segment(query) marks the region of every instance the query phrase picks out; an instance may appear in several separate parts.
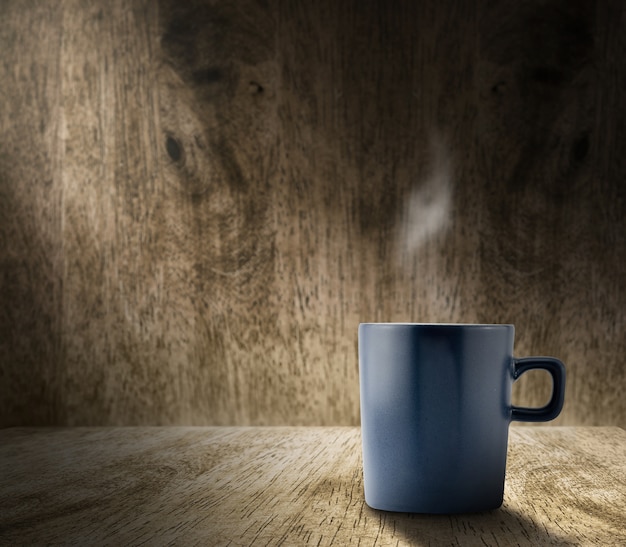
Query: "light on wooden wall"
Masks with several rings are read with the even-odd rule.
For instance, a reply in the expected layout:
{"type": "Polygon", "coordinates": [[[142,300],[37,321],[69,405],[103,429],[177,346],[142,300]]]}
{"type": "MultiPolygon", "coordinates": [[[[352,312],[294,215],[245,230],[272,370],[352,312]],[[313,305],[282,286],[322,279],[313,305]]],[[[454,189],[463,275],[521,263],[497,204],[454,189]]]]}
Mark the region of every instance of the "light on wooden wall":
{"type": "MultiPolygon", "coordinates": [[[[317,2],[133,0],[114,4],[93,2],[5,2],[0,30],[0,89],[4,106],[0,111],[0,425],[68,424],[359,424],[356,330],[360,321],[499,322],[516,324],[518,355],[553,354],[566,362],[569,378],[564,411],[555,424],[626,424],[626,196],[624,191],[626,126],[626,39],[623,2],[527,1],[481,2],[317,2]]],[[[543,377],[520,380],[518,404],[537,405],[545,398],[543,377]]]]}

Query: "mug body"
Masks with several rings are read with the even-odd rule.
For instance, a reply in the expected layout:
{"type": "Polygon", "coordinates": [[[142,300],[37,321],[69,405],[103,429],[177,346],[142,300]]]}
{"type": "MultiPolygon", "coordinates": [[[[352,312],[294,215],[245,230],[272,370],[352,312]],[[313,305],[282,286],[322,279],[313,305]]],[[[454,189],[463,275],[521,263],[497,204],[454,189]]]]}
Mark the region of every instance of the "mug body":
{"type": "Polygon", "coordinates": [[[392,511],[430,513],[453,513],[483,511],[500,507],[503,498],[509,424],[511,420],[511,391],[513,380],[514,325],[415,324],[411,323],[364,323],[359,326],[359,362],[361,418],[365,499],[370,508],[392,511]]]}

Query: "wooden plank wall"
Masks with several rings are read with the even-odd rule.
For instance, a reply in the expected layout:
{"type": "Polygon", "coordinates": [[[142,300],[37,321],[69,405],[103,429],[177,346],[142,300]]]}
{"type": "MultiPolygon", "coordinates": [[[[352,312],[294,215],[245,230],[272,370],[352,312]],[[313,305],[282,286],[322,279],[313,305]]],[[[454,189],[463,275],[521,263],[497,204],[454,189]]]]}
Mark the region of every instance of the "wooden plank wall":
{"type": "MultiPolygon", "coordinates": [[[[412,2],[250,0],[66,2],[1,0],[0,31],[0,425],[265,424],[357,424],[359,419],[356,335],[359,321],[510,322],[517,326],[516,354],[546,354],[561,357],[568,366],[566,408],[556,423],[626,425],[626,189],[626,54],[626,15],[621,0],[595,1],[412,2]]],[[[519,404],[539,404],[548,396],[549,382],[540,372],[519,380],[514,397],[519,404]]]]}

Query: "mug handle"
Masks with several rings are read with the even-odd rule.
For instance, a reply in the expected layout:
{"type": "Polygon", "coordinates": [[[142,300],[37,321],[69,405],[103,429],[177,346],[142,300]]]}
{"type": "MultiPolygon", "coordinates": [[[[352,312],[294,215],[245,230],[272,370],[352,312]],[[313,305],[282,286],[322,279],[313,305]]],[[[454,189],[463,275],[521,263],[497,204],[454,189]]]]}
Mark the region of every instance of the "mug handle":
{"type": "Polygon", "coordinates": [[[544,407],[532,408],[520,407],[512,406],[511,421],[541,422],[553,420],[559,415],[563,407],[565,390],[565,366],[560,360],[550,357],[528,357],[526,358],[514,359],[513,381],[517,380],[524,372],[533,369],[540,369],[545,370],[550,373],[553,381],[553,385],[552,394],[549,402],[544,407]]]}

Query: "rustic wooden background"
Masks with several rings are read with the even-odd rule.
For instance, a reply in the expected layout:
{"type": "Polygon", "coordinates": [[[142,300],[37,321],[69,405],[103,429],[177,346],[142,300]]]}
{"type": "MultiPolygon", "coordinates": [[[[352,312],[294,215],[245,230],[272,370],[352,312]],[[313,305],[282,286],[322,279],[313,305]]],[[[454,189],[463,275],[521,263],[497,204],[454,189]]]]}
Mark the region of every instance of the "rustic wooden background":
{"type": "MultiPolygon", "coordinates": [[[[359,419],[356,337],[359,321],[512,322],[517,328],[516,354],[552,354],[565,360],[569,375],[564,413],[555,423],[626,425],[626,153],[626,14],[622,1],[531,0],[440,2],[336,0],[66,1],[0,1],[0,425],[93,424],[357,424],[359,419]]],[[[549,384],[540,372],[518,381],[514,396],[518,404],[539,404],[548,396],[549,384]]]]}

